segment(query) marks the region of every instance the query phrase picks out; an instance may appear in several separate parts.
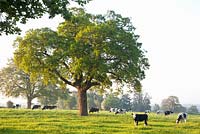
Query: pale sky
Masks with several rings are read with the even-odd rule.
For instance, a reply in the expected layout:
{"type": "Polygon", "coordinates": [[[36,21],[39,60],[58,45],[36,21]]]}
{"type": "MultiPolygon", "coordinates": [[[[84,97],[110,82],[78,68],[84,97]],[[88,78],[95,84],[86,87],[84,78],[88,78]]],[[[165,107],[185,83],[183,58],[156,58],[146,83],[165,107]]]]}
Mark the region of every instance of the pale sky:
{"type": "MultiPolygon", "coordinates": [[[[134,26],[136,27],[136,34],[140,35],[140,42],[143,43],[143,49],[147,50],[146,56],[149,58],[150,68],[146,73],[146,78],[143,82],[143,91],[148,93],[152,98],[151,102],[160,104],[162,99],[166,98],[171,95],[177,96],[179,99],[181,104],[200,104],[200,59],[199,61],[200,53],[200,0],[94,0],[85,6],[88,12],[96,14],[105,14],[109,10],[113,10],[125,17],[130,17],[134,26]]],[[[11,35],[7,36],[0,36],[0,67],[6,66],[7,58],[12,57],[12,45],[13,41],[16,37],[16,35],[11,35]]],[[[50,27],[55,30],[58,25],[62,20],[58,18],[49,21],[46,16],[42,19],[29,21],[26,25],[22,26],[23,30],[22,36],[29,28],[50,27]]]]}

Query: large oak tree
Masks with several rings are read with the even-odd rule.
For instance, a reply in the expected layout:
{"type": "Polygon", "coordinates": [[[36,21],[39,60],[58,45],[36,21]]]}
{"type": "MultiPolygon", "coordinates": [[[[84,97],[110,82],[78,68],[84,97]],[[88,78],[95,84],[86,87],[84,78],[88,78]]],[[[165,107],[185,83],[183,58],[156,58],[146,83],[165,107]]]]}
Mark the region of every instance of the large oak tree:
{"type": "Polygon", "coordinates": [[[45,14],[46,13],[48,13],[50,18],[54,17],[56,15],[60,14],[64,19],[68,19],[70,16],[71,15],[67,7],[72,3],[70,2],[75,2],[79,4],[79,5],[83,5],[87,3],[92,0],[0,0],[0,36],[2,33],[9,34],[13,34],[17,33],[19,34],[21,30],[20,29],[17,25],[17,21],[18,22],[25,24],[26,23],[28,19],[32,19],[39,18],[45,14]]]}
{"type": "Polygon", "coordinates": [[[53,81],[60,84],[69,85],[75,87],[78,91],[78,102],[80,116],[84,116],[88,115],[87,108],[87,91],[95,86],[100,90],[104,91],[107,88],[111,87],[114,82],[118,84],[118,88],[123,86],[125,84],[130,86],[134,90],[140,90],[141,86],[140,81],[145,78],[145,70],[149,68],[148,60],[145,56],[146,51],[142,49],[142,44],[137,42],[137,35],[134,34],[134,28],[129,18],[125,18],[118,14],[110,10],[106,15],[94,15],[86,13],[83,9],[76,9],[72,9],[72,17],[59,25],[57,32],[47,28],[37,29],[28,31],[23,38],[19,38],[15,41],[15,45],[17,48],[14,54],[15,63],[26,72],[30,72],[32,78],[33,77],[42,76],[44,82],[53,81]]]}

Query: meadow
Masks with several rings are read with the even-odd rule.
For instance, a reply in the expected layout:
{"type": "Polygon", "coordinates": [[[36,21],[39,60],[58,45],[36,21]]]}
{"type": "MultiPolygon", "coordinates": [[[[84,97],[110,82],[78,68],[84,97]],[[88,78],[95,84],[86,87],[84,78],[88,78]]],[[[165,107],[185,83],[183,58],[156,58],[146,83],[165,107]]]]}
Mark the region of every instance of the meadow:
{"type": "Polygon", "coordinates": [[[81,117],[77,115],[78,111],[74,110],[75,111],[69,110],[48,110],[44,111],[40,110],[15,109],[0,109],[0,134],[200,134],[200,115],[188,115],[187,123],[183,123],[177,124],[175,122],[177,114],[173,114],[169,116],[165,117],[164,115],[157,115],[153,113],[149,114],[148,126],[144,126],[144,122],[140,122],[138,126],[135,126],[130,112],[123,115],[114,115],[114,113],[110,113],[106,111],[101,111],[98,113],[93,113],[86,117],[81,117]]]}

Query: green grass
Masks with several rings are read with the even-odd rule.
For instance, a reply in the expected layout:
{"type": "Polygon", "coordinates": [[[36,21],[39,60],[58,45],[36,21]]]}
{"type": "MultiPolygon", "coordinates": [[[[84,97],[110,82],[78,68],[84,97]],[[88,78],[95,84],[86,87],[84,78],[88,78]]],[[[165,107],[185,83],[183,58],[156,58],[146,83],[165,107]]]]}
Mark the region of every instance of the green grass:
{"type": "Polygon", "coordinates": [[[200,115],[189,115],[187,123],[175,124],[176,116],[178,114],[174,114],[167,117],[163,115],[157,115],[150,112],[149,117],[148,126],[144,126],[144,122],[140,122],[138,126],[134,126],[133,120],[130,112],[125,115],[115,115],[106,111],[98,113],[93,113],[86,117],[81,117],[77,115],[78,111],[60,110],[48,110],[44,111],[40,110],[13,109],[0,109],[0,134],[200,134],[200,115]]]}

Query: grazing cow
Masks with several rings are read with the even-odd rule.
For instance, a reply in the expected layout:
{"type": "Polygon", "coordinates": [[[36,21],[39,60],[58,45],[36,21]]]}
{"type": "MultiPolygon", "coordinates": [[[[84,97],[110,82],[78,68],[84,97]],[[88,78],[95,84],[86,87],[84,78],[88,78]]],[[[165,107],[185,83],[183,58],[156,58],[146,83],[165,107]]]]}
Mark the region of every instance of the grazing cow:
{"type": "Polygon", "coordinates": [[[99,112],[99,108],[93,107],[92,106],[89,110],[89,113],[93,112],[91,113],[95,112],[99,112]]]}
{"type": "Polygon", "coordinates": [[[32,108],[32,110],[41,108],[41,105],[34,105],[32,108]]]}
{"type": "Polygon", "coordinates": [[[122,114],[126,113],[126,109],[116,109],[118,110],[114,113],[117,114],[122,114]]]}
{"type": "Polygon", "coordinates": [[[150,113],[152,111],[150,110],[145,110],[145,113],[150,113]]]}
{"type": "Polygon", "coordinates": [[[17,109],[21,107],[21,105],[20,104],[16,104],[15,106],[14,104],[12,108],[16,108],[17,109]]]}
{"type": "Polygon", "coordinates": [[[148,115],[146,114],[134,114],[132,113],[133,118],[136,126],[137,124],[138,126],[138,122],[143,121],[144,121],[144,124],[147,125],[148,115]]]}
{"type": "Polygon", "coordinates": [[[164,112],[165,116],[169,115],[174,112],[172,111],[166,111],[164,112]]]}
{"type": "Polygon", "coordinates": [[[41,109],[43,110],[48,109],[52,110],[50,109],[54,109],[58,107],[56,106],[45,106],[41,109]]]}
{"type": "Polygon", "coordinates": [[[158,110],[157,109],[156,114],[159,114],[163,112],[159,110],[158,110]]]}
{"type": "Polygon", "coordinates": [[[110,108],[109,112],[117,112],[118,108],[110,108]]]}
{"type": "Polygon", "coordinates": [[[178,124],[180,121],[185,121],[186,124],[187,117],[187,113],[179,113],[177,117],[176,123],[178,124]]]}

